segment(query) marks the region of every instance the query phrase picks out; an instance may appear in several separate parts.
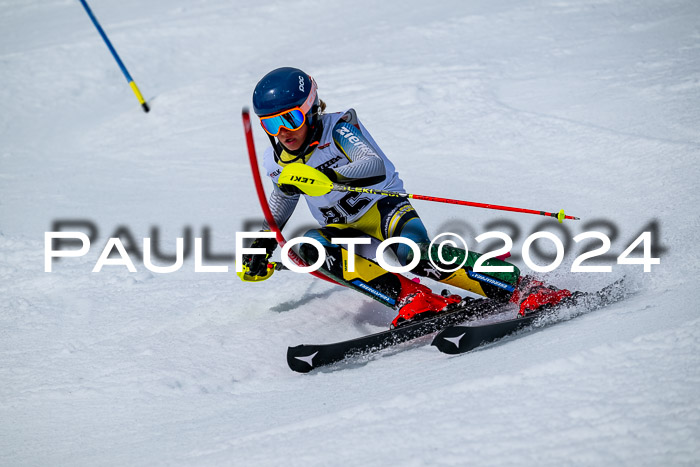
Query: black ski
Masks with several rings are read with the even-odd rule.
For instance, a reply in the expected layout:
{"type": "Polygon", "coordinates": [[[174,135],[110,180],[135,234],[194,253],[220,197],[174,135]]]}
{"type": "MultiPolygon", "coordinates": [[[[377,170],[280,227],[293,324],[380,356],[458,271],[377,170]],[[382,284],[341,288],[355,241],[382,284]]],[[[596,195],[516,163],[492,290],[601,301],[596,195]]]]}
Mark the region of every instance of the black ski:
{"type": "MultiPolygon", "coordinates": [[[[441,352],[449,354],[457,354],[470,351],[482,345],[504,337],[532,324],[539,318],[551,315],[561,308],[574,306],[579,307],[586,311],[591,311],[619,301],[626,297],[623,278],[596,292],[586,293],[578,293],[555,307],[521,316],[492,323],[454,325],[446,327],[434,338],[432,345],[436,346],[441,352]]],[[[553,324],[557,321],[542,324],[553,324]]]]}
{"type": "Polygon", "coordinates": [[[305,373],[315,368],[341,361],[347,357],[375,352],[440,330],[448,326],[463,322],[468,319],[484,316],[502,308],[505,305],[484,299],[462,301],[456,304],[452,310],[444,311],[431,318],[403,325],[397,328],[345,341],[335,343],[318,345],[300,345],[288,348],[287,361],[290,368],[295,371],[305,373]]]}

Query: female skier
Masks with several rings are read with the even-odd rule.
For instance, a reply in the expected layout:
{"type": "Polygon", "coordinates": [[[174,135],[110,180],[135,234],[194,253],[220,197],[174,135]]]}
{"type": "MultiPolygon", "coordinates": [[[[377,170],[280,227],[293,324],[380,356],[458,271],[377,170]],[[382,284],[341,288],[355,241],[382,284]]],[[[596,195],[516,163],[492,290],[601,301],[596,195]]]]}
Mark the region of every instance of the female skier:
{"type": "MultiPolygon", "coordinates": [[[[253,95],[253,108],[272,144],[264,154],[263,166],[274,183],[269,203],[275,221],[281,230],[295,209],[300,197],[304,196],[310,211],[321,227],[307,232],[305,236],[318,240],[326,251],[327,259],[318,271],[339,283],[363,293],[399,311],[392,323],[392,328],[414,319],[431,316],[462,300],[458,295],[437,295],[427,287],[402,275],[386,271],[370,257],[354,255],[354,272],[347,271],[348,250],[343,245],[331,243],[332,238],[369,236],[376,243],[394,237],[410,239],[420,247],[421,257],[413,273],[499,301],[518,303],[522,312],[557,303],[572,294],[567,290],[556,290],[531,280],[520,280],[519,268],[497,259],[484,261],[485,266],[513,266],[513,271],[486,274],[473,272],[473,267],[480,254],[455,248],[443,247],[443,264],[435,248],[429,249],[430,238],[418,214],[407,199],[353,192],[330,192],[321,196],[307,196],[294,186],[277,184],[281,171],[288,164],[306,164],[322,172],[334,182],[351,186],[404,192],[403,182],[393,164],[382,151],[352,109],[336,113],[325,113],[326,104],[319,99],[315,80],[299,69],[286,67],[272,70],[257,83],[253,95]],[[466,258],[466,263],[455,272],[444,272],[435,268],[433,263],[446,270],[456,260],[460,263],[466,258]]],[[[261,279],[268,276],[268,261],[277,246],[276,239],[259,238],[251,246],[267,250],[266,255],[243,255],[244,278],[252,276],[261,279]]],[[[413,261],[413,250],[407,245],[399,243],[391,246],[401,266],[413,261]]],[[[302,244],[299,253],[303,259],[311,264],[318,258],[318,251],[310,244],[302,244]]],[[[270,230],[266,221],[261,230],[270,230]]]]}

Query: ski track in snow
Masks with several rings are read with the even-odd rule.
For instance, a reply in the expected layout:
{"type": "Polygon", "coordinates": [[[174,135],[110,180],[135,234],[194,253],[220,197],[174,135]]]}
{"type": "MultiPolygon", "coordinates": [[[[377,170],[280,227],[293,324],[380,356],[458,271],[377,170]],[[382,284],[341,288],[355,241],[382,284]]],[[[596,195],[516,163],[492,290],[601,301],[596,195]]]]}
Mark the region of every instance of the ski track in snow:
{"type": "MultiPolygon", "coordinates": [[[[700,461],[700,316],[695,284],[698,274],[700,115],[700,7],[694,1],[544,0],[532,2],[355,2],[351,6],[307,0],[256,3],[105,0],[91,5],[153,110],[143,115],[116,65],[77,1],[3,0],[0,7],[0,243],[0,465],[697,465],[700,461]],[[126,227],[137,245],[157,227],[162,252],[173,253],[177,236],[204,236],[209,228],[212,253],[232,255],[235,231],[256,229],[261,217],[249,173],[239,113],[258,79],[273,67],[295,65],[314,75],[330,111],[353,107],[400,172],[410,192],[530,208],[565,209],[584,220],[549,229],[562,236],[599,228],[613,236],[612,275],[567,273],[578,251],[573,243],[561,268],[543,277],[563,287],[592,291],[625,274],[632,294],[627,300],[594,312],[561,314],[559,324],[512,336],[462,356],[440,355],[427,337],[379,353],[301,375],[290,372],[284,357],[288,345],[331,342],[385,329],[394,313],[365,297],[302,275],[280,272],[263,284],[244,284],[232,273],[195,274],[192,256],[176,274],[152,274],[134,257],[137,273],[113,266],[91,273],[109,234],[126,227]],[[89,220],[99,231],[88,256],[54,261],[52,274],[44,272],[44,234],[55,220],[89,220]],[[657,221],[663,260],[646,275],[639,266],[614,265],[615,258],[651,221],[657,221]]],[[[431,234],[450,229],[471,238],[490,229],[512,229],[516,253],[529,233],[546,225],[538,218],[414,202],[431,234]]],[[[313,223],[302,203],[284,232],[291,237],[313,223]]],[[[260,155],[269,141],[256,125],[255,138],[260,155]]]]}

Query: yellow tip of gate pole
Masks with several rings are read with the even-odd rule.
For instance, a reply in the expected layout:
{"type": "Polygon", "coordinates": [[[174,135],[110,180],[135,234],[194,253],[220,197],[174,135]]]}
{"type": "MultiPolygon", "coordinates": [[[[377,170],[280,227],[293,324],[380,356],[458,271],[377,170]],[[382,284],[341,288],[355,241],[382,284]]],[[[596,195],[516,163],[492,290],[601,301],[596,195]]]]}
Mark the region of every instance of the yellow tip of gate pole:
{"type": "Polygon", "coordinates": [[[136,96],[143,109],[145,112],[149,112],[150,109],[147,103],[143,97],[139,89],[134,81],[133,80],[129,82],[129,85],[136,96]]]}
{"type": "Polygon", "coordinates": [[[80,2],[110,51],[125,77],[129,85],[136,96],[145,112],[149,112],[149,107],[135,83],[131,77],[126,67],[117,53],[103,29],[87,3],[87,0],[80,0],[80,2]]]}

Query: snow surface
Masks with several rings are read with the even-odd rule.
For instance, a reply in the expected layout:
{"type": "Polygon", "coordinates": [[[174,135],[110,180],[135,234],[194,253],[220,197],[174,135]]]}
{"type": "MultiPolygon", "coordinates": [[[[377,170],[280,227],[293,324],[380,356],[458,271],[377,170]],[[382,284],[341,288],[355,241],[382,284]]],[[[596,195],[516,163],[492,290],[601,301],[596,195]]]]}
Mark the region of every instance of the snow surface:
{"type": "MultiPolygon", "coordinates": [[[[79,3],[72,0],[1,0],[0,5],[0,415],[0,465],[700,465],[700,320],[697,294],[700,121],[700,2],[656,0],[370,2],[175,0],[94,0],[92,7],[153,110],[144,114],[79,3]],[[414,203],[432,234],[451,229],[472,237],[496,227],[516,235],[515,252],[530,232],[546,227],[564,238],[596,229],[613,236],[610,274],[567,272],[578,251],[572,242],[563,266],[544,277],[560,286],[591,290],[626,274],[633,296],[622,303],[455,357],[438,353],[425,338],[371,357],[301,375],[289,371],[284,357],[288,345],[328,342],[385,329],[393,312],[358,294],[303,275],[281,272],[261,284],[244,284],[234,275],[232,259],[206,264],[230,267],[229,273],[195,273],[191,254],[176,274],[151,274],[135,254],[136,274],[118,265],[91,272],[109,236],[123,226],[139,245],[157,227],[163,252],[173,253],[177,236],[203,237],[208,227],[213,254],[233,255],[235,232],[256,229],[261,216],[250,177],[240,116],[258,79],[273,67],[295,65],[314,75],[330,111],[353,107],[396,165],[411,192],[547,210],[564,209],[584,219],[561,230],[540,218],[438,204],[414,203]],[[64,219],[90,221],[100,230],[87,257],[54,260],[52,273],[44,272],[44,233],[64,219]],[[662,261],[645,275],[640,266],[616,266],[615,257],[655,220],[662,261]]],[[[288,237],[313,222],[300,208],[287,230],[288,237]]],[[[255,125],[259,154],[268,140],[255,125]]]]}

